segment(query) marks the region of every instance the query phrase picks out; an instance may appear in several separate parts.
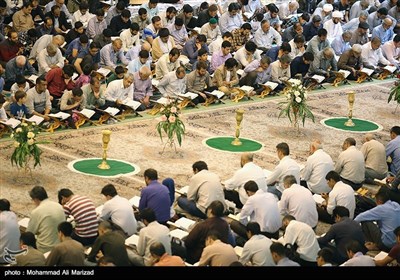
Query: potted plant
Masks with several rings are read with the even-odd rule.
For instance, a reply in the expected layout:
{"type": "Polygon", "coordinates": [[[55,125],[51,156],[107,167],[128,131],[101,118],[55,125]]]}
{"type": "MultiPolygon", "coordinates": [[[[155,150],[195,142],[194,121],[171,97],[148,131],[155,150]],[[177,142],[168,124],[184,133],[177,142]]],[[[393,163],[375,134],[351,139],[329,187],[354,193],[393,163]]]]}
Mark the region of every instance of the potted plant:
{"type": "Polygon", "coordinates": [[[392,100],[397,102],[397,105],[395,110],[394,113],[396,113],[396,111],[400,103],[400,73],[398,76],[397,74],[397,79],[394,83],[394,85],[390,90],[388,99],[388,103],[390,103],[392,100]]]}

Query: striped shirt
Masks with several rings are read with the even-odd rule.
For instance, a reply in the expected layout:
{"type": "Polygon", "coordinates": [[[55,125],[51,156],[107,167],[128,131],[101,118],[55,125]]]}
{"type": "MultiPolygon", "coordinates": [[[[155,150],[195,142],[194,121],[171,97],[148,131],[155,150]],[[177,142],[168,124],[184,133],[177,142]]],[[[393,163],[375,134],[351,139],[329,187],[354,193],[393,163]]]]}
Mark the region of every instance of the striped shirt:
{"type": "Polygon", "coordinates": [[[67,216],[72,215],[76,223],[75,229],[75,233],[80,237],[84,238],[88,238],[97,236],[98,222],[94,204],[87,196],[74,195],[64,206],[64,211],[67,216]]]}

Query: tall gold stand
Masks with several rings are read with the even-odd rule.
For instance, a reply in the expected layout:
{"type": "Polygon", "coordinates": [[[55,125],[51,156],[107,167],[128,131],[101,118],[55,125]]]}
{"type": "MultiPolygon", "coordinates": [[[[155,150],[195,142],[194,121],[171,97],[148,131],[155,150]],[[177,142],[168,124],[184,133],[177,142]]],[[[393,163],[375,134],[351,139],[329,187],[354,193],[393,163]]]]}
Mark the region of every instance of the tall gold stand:
{"type": "Polygon", "coordinates": [[[236,129],[235,136],[236,138],[230,143],[233,145],[238,146],[242,145],[242,143],[239,138],[240,134],[240,125],[243,119],[244,110],[243,109],[240,109],[236,110],[236,129]]]}
{"type": "Polygon", "coordinates": [[[108,145],[110,141],[110,136],[112,132],[109,130],[103,130],[102,132],[103,138],[102,136],[103,148],[103,152],[102,163],[97,167],[100,169],[106,170],[111,168],[110,167],[107,163],[106,158],[107,160],[107,155],[108,145]]]}
{"type": "Polygon", "coordinates": [[[353,91],[349,91],[351,92],[348,92],[349,112],[348,117],[349,119],[343,124],[346,126],[350,127],[354,127],[355,125],[353,121],[352,122],[353,107],[355,100],[355,92],[353,91]]]}

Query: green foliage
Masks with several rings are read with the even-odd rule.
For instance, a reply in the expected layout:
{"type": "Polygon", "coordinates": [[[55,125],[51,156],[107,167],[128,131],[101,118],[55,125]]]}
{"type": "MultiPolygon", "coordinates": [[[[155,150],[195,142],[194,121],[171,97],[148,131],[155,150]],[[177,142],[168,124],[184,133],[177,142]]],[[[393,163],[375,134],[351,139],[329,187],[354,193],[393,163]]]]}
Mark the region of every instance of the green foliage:
{"type": "Polygon", "coordinates": [[[158,123],[156,127],[161,140],[163,140],[163,133],[166,134],[170,142],[174,141],[175,136],[177,140],[180,147],[181,146],[182,140],[185,133],[185,126],[183,122],[180,118],[180,113],[178,108],[174,102],[173,102],[168,105],[162,110],[162,114],[160,122],[158,123]]]}
{"type": "Polygon", "coordinates": [[[400,79],[398,79],[394,84],[394,85],[390,90],[388,100],[388,102],[389,104],[392,100],[398,102],[396,103],[400,104],[400,79]]]}
{"type": "Polygon", "coordinates": [[[300,80],[292,79],[290,80],[292,87],[288,92],[286,96],[288,100],[278,103],[283,107],[280,112],[278,118],[283,116],[287,116],[290,122],[296,125],[299,120],[301,120],[304,128],[305,121],[307,117],[308,118],[315,122],[315,119],[313,114],[308,106],[306,102],[307,98],[307,91],[302,85],[300,80]]]}
{"type": "Polygon", "coordinates": [[[15,148],[13,153],[11,156],[11,161],[12,165],[16,165],[19,167],[24,168],[31,157],[34,159],[34,167],[40,164],[40,157],[43,151],[36,145],[45,142],[37,142],[36,138],[39,133],[39,128],[33,123],[23,123],[19,127],[15,129],[11,137],[15,140],[13,145],[15,148]]]}

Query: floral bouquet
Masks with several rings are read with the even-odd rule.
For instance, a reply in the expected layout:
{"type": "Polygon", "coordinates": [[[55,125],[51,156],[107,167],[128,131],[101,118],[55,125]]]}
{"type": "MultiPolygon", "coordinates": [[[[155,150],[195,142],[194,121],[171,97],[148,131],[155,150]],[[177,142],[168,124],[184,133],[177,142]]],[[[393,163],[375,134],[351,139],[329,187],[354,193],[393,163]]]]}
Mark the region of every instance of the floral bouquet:
{"type": "Polygon", "coordinates": [[[28,168],[28,162],[32,156],[34,160],[34,167],[40,164],[40,155],[42,154],[42,150],[36,145],[45,142],[37,142],[36,137],[39,132],[39,127],[34,124],[36,123],[27,123],[23,122],[11,135],[14,140],[14,145],[15,149],[11,157],[11,163],[16,165],[22,168],[28,168]]]}
{"type": "Polygon", "coordinates": [[[302,85],[301,81],[296,79],[291,79],[287,82],[292,85],[291,86],[286,95],[287,99],[288,100],[278,103],[283,106],[283,108],[280,113],[278,117],[280,118],[282,115],[286,115],[289,119],[289,120],[296,128],[300,127],[298,123],[301,118],[304,127],[305,119],[310,118],[314,123],[314,116],[306,102],[307,98],[307,92],[306,88],[302,85]]]}
{"type": "Polygon", "coordinates": [[[162,113],[161,119],[157,125],[157,130],[159,135],[162,141],[163,134],[163,130],[167,134],[168,138],[170,144],[173,145],[175,136],[177,140],[180,147],[183,139],[182,138],[185,133],[185,126],[183,122],[180,118],[180,113],[178,107],[176,106],[176,102],[171,102],[162,109],[161,110],[161,115],[162,113]]]}

